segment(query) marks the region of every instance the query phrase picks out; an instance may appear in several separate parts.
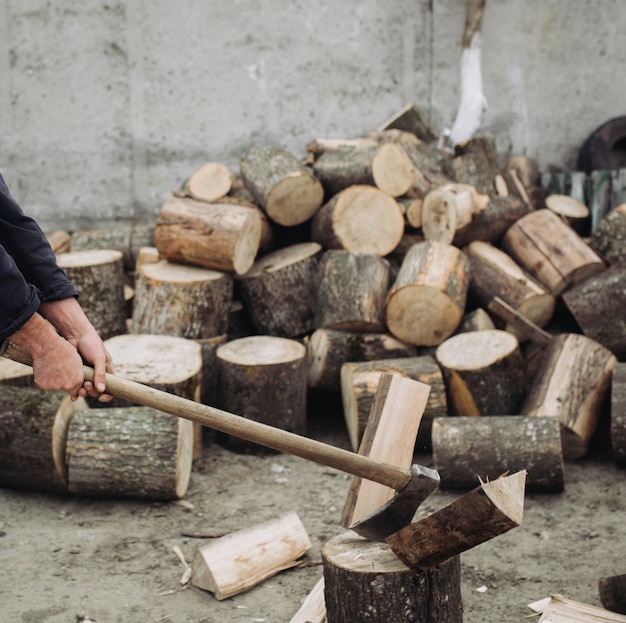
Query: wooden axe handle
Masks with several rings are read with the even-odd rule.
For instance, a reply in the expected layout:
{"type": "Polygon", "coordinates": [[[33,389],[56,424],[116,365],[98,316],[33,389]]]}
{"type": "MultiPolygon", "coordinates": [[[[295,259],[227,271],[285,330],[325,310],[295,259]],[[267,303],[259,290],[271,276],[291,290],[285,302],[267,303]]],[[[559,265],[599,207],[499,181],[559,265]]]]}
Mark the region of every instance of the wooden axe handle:
{"type": "MultiPolygon", "coordinates": [[[[410,470],[373,460],[365,456],[339,448],[206,405],[183,398],[115,375],[106,374],[106,393],[186,419],[190,420],[218,431],[238,437],[278,451],[293,455],[399,490],[403,488],[413,477],[410,470]]],[[[30,353],[5,340],[0,351],[1,356],[26,365],[33,365],[30,353]]],[[[92,382],[94,374],[92,367],[84,366],[85,378],[92,382]]]]}

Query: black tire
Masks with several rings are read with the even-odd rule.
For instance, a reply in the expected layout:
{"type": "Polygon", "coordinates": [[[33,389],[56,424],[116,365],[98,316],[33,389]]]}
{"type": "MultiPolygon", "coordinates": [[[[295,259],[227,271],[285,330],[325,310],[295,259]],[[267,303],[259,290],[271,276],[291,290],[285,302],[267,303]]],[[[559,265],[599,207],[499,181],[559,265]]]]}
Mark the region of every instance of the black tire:
{"type": "Polygon", "coordinates": [[[588,173],[594,170],[609,170],[626,168],[626,116],[620,116],[612,119],[599,126],[585,141],[579,150],[577,166],[578,170],[588,173]]]}

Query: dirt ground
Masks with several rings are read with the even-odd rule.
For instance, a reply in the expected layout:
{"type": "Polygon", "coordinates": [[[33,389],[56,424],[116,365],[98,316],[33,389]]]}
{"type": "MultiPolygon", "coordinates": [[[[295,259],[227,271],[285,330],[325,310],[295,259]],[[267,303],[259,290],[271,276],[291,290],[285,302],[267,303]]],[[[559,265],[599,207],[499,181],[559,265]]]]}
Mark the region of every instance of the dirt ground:
{"type": "MultiPolygon", "coordinates": [[[[340,532],[339,519],[351,477],[345,474],[286,454],[257,456],[235,454],[209,441],[194,470],[184,505],[137,500],[69,497],[0,489],[0,621],[8,623],[74,623],[81,620],[102,623],[219,623],[289,622],[322,574],[320,547],[327,539],[340,532]],[[226,533],[278,517],[293,510],[298,513],[314,545],[301,566],[281,572],[247,592],[220,602],[209,592],[179,583],[185,568],[172,549],[178,545],[189,564],[208,534],[226,533]]],[[[523,525],[461,555],[464,623],[509,623],[533,620],[527,604],[555,593],[599,606],[598,578],[626,573],[622,547],[626,539],[626,472],[612,461],[607,424],[600,429],[586,458],[566,464],[566,484],[563,494],[527,494],[523,525]]],[[[348,438],[341,420],[332,409],[309,415],[309,436],[348,449],[348,438]]],[[[436,492],[417,510],[421,517],[456,498],[461,492],[436,492]]],[[[429,466],[430,455],[417,455],[415,460],[429,466]]]]}

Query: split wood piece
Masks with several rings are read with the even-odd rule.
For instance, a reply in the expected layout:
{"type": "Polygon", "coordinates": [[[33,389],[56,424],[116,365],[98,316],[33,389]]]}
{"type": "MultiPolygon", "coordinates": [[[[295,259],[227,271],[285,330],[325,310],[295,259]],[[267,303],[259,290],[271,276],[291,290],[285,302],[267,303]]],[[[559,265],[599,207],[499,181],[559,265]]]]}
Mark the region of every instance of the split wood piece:
{"type": "Polygon", "coordinates": [[[626,615],[626,574],[619,575],[600,578],[598,582],[598,589],[601,602],[604,608],[613,612],[626,615]]]}
{"type": "Polygon", "coordinates": [[[159,252],[157,248],[153,246],[144,246],[139,248],[136,259],[135,269],[138,270],[142,265],[151,263],[155,263],[161,260],[159,252]]]}
{"type": "MultiPolygon", "coordinates": [[[[193,340],[174,336],[143,334],[128,334],[112,337],[105,341],[105,345],[109,351],[115,364],[116,374],[131,380],[196,402],[200,401],[203,363],[200,345],[193,340]]],[[[193,459],[198,459],[202,452],[202,438],[203,434],[201,425],[194,423],[193,459]]],[[[98,407],[107,408],[137,406],[136,404],[116,397],[108,403],[97,403],[98,407]]],[[[92,406],[96,406],[92,401],[88,401],[92,406]]]]}
{"type": "Polygon", "coordinates": [[[35,387],[32,367],[27,366],[17,362],[2,358],[0,361],[0,386],[26,387],[35,387]]]}
{"type": "Polygon", "coordinates": [[[161,260],[155,263],[144,264],[136,271],[134,304],[132,318],[133,332],[156,335],[168,335],[193,339],[209,338],[226,332],[228,327],[230,306],[234,293],[234,282],[231,274],[219,271],[161,260]]]}
{"type": "Polygon", "coordinates": [[[496,327],[490,315],[482,308],[478,308],[465,314],[456,332],[457,333],[464,333],[470,331],[495,330],[496,327]]]}
{"type": "Polygon", "coordinates": [[[610,408],[610,434],[613,457],[616,463],[620,465],[626,465],[626,362],[621,362],[616,364],[612,374],[610,408]]]}
{"type": "Polygon", "coordinates": [[[324,190],[322,184],[313,174],[310,169],[304,166],[295,156],[281,148],[273,146],[256,146],[248,149],[243,155],[240,161],[240,173],[246,186],[270,220],[284,226],[294,226],[309,220],[319,209],[324,199],[324,190]]]}
{"type": "Polygon", "coordinates": [[[223,164],[219,162],[207,162],[191,174],[184,184],[182,189],[190,196],[194,199],[211,202],[222,198],[230,192],[233,181],[233,176],[229,169],[223,164]]]}
{"type": "Polygon", "coordinates": [[[507,169],[514,172],[519,180],[524,186],[528,190],[541,185],[541,180],[539,166],[537,160],[526,156],[512,156],[508,162],[507,169]]]}
{"type": "Polygon", "coordinates": [[[172,196],[164,204],[159,215],[155,232],[155,245],[163,258],[175,263],[190,264],[225,272],[242,274],[248,271],[253,264],[259,248],[261,236],[261,219],[257,209],[237,205],[200,202],[192,199],[172,196]]]}
{"type": "Polygon", "coordinates": [[[517,338],[509,332],[498,330],[467,332],[450,337],[437,348],[435,356],[442,371],[447,390],[449,415],[461,416],[500,415],[514,415],[518,414],[526,393],[526,380],[524,370],[524,362],[517,338]]]}
{"type": "Polygon", "coordinates": [[[308,383],[309,388],[327,390],[339,390],[341,386],[341,366],[347,362],[358,362],[400,358],[417,356],[417,349],[413,346],[404,343],[387,333],[366,333],[320,328],[312,333],[307,343],[307,349],[309,362],[308,383]]]}
{"type": "Polygon", "coordinates": [[[460,557],[453,557],[438,568],[416,573],[402,564],[386,544],[366,540],[350,530],[331,539],[322,546],[326,606],[328,623],[354,623],[358,621],[367,621],[373,623],[388,623],[392,621],[419,621],[425,623],[461,623],[463,619],[460,579],[460,557]]]}
{"type": "Polygon", "coordinates": [[[576,232],[553,212],[547,209],[533,211],[519,219],[505,233],[501,242],[503,248],[528,274],[542,285],[554,296],[560,295],[565,289],[583,281],[606,269],[603,260],[576,232]]]}
{"type": "Polygon", "coordinates": [[[533,194],[527,190],[523,183],[519,180],[516,170],[506,169],[496,179],[496,186],[498,195],[504,198],[510,197],[518,199],[526,208],[527,212],[537,209],[533,194]]]}
{"type": "Polygon", "coordinates": [[[588,337],[598,342],[615,354],[619,360],[626,360],[626,281],[626,263],[619,263],[611,266],[603,272],[591,276],[584,281],[570,288],[562,294],[562,299],[584,334],[588,337]]]}
{"type": "Polygon", "coordinates": [[[442,373],[434,358],[429,355],[360,362],[346,362],[341,369],[341,391],[344,415],[352,449],[356,450],[360,444],[370,416],[381,379],[386,374],[395,374],[428,385],[430,392],[419,430],[416,444],[419,449],[430,449],[430,431],[434,417],[447,416],[447,405],[446,390],[442,373]]]}
{"type": "Polygon", "coordinates": [[[537,623],[626,623],[626,616],[595,606],[575,601],[567,598],[561,595],[552,595],[552,596],[529,604],[528,607],[537,613],[542,614],[537,623]]]}
{"type": "Polygon", "coordinates": [[[404,230],[404,219],[401,208],[394,198],[374,186],[364,185],[353,185],[334,196],[316,212],[311,221],[311,239],[328,249],[341,249],[353,252],[381,256],[387,255],[400,243],[404,230]]]}
{"type": "Polygon", "coordinates": [[[46,238],[52,249],[55,254],[59,254],[69,252],[71,249],[71,234],[65,231],[59,230],[52,231],[49,231],[45,233],[46,238]]]}
{"type": "Polygon", "coordinates": [[[507,323],[506,329],[515,334],[519,341],[527,339],[541,346],[545,346],[552,338],[552,334],[544,330],[524,316],[517,310],[512,307],[496,295],[488,305],[489,311],[503,320],[507,323]]]}
{"type": "Polygon", "coordinates": [[[434,346],[439,344],[453,333],[459,325],[464,312],[469,282],[469,262],[465,254],[456,247],[435,241],[426,241],[414,245],[407,252],[394,282],[387,295],[385,306],[385,322],[390,332],[400,340],[418,346],[434,346]]]}
{"type": "Polygon", "coordinates": [[[423,112],[413,101],[403,107],[383,123],[378,130],[380,133],[386,130],[395,129],[411,133],[416,135],[418,139],[427,143],[431,143],[435,141],[439,138],[438,132],[432,125],[423,112]]]}
{"type": "MultiPolygon", "coordinates": [[[[380,378],[366,427],[357,453],[378,461],[406,468],[411,467],[418,432],[430,392],[430,386],[396,374],[383,373],[380,378]]],[[[348,528],[383,508],[394,496],[396,491],[392,488],[357,477],[352,478],[340,523],[343,527],[348,528]]],[[[386,534],[390,534],[407,524],[393,525],[404,520],[398,509],[394,507],[394,517],[384,517],[386,534]]],[[[424,498],[438,486],[439,478],[424,479],[424,498]]],[[[416,507],[412,505],[408,521],[412,520],[416,507]]],[[[357,530],[361,535],[368,536],[361,531],[357,530]]]]}
{"type": "Polygon", "coordinates": [[[587,234],[589,227],[590,214],[587,206],[579,200],[567,195],[559,194],[550,194],[545,201],[545,206],[566,222],[578,235],[583,236],[587,234]]]}
{"type": "Polygon", "coordinates": [[[499,163],[494,138],[485,136],[477,136],[455,146],[455,156],[452,161],[456,181],[474,186],[478,192],[492,196],[496,194],[496,179],[501,173],[502,168],[499,163]]]}
{"type": "Polygon", "coordinates": [[[78,291],[83,310],[100,335],[104,339],[121,334],[126,333],[126,305],[124,291],[124,271],[122,253],[116,250],[96,250],[74,251],[58,255],[57,260],[58,265],[63,269],[78,291]]]}
{"type": "Polygon", "coordinates": [[[621,204],[610,211],[601,221],[591,237],[589,241],[590,246],[610,265],[622,262],[626,262],[626,204],[621,204]]]}
{"type": "Polygon", "coordinates": [[[544,492],[561,492],[564,487],[564,463],[559,423],[554,417],[535,417],[511,415],[494,415],[477,418],[452,417],[435,419],[432,429],[432,449],[434,466],[440,475],[442,489],[472,489],[481,481],[493,480],[505,472],[513,473],[523,469],[527,471],[527,491],[544,492]]]}
{"type": "Polygon", "coordinates": [[[88,409],[76,411],[68,427],[66,460],[68,472],[68,490],[77,495],[141,498],[164,501],[180,499],[186,494],[191,474],[193,445],[193,422],[180,418],[175,418],[149,407],[118,407],[107,409],[105,417],[99,409],[88,409]]]}
{"type": "Polygon", "coordinates": [[[483,483],[446,506],[426,517],[407,526],[387,538],[387,542],[396,555],[412,570],[427,570],[435,568],[455,556],[521,525],[523,517],[526,472],[523,470],[508,476],[503,476],[493,481],[483,483]]]}
{"type": "Polygon", "coordinates": [[[376,255],[359,253],[343,250],[332,249],[324,252],[319,262],[315,296],[315,327],[349,331],[380,332],[385,330],[384,307],[390,280],[390,264],[386,259],[376,255]]]}
{"type": "Polygon", "coordinates": [[[43,391],[33,387],[3,387],[0,393],[0,487],[29,490],[50,493],[67,493],[67,472],[65,458],[67,428],[76,410],[87,408],[87,404],[82,397],[73,403],[66,392],[55,392],[43,391]]]}
{"type": "MultiPolygon", "coordinates": [[[[469,296],[474,298],[477,304],[487,308],[495,298],[499,298],[534,324],[540,327],[546,326],[553,316],[557,299],[534,280],[505,252],[489,243],[481,241],[473,241],[463,249],[470,263],[470,275],[469,296]]],[[[504,328],[514,334],[519,340],[526,339],[526,334],[518,329],[517,324],[507,321],[504,328]]]]}
{"type": "Polygon", "coordinates": [[[196,587],[213,593],[216,599],[221,600],[243,593],[280,572],[295,566],[299,558],[306,554],[312,547],[309,537],[299,517],[294,511],[272,520],[228,534],[198,548],[192,562],[191,583],[196,587]]]}
{"type": "Polygon", "coordinates": [[[325,602],[324,595],[325,586],[323,577],[322,577],[307,596],[294,616],[290,619],[289,623],[327,623],[325,602]]]}
{"type": "MultiPolygon", "coordinates": [[[[282,430],[303,435],[306,429],[307,369],[306,348],[299,341],[274,336],[258,335],[230,341],[218,347],[216,354],[218,383],[217,387],[218,405],[221,409],[282,430]]],[[[216,438],[220,444],[236,452],[261,454],[274,452],[257,444],[221,432],[216,438]]]]}
{"type": "Polygon", "coordinates": [[[259,258],[248,272],[238,277],[236,283],[241,300],[251,319],[252,324],[259,333],[274,336],[292,338],[309,333],[315,328],[315,294],[318,266],[322,248],[319,244],[312,242],[299,243],[269,253],[259,258]]]}
{"type": "Polygon", "coordinates": [[[563,456],[567,459],[578,459],[586,454],[592,437],[597,427],[603,402],[609,388],[612,374],[617,362],[615,356],[602,345],[583,335],[563,333],[554,337],[547,346],[537,366],[536,372],[520,411],[521,415],[540,416],[550,416],[558,418],[562,428],[563,456]]]}

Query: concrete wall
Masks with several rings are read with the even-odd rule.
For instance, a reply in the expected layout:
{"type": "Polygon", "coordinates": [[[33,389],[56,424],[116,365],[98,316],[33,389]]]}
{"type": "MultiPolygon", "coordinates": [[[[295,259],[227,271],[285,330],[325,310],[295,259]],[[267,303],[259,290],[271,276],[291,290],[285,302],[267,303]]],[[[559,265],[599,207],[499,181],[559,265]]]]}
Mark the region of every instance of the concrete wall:
{"type": "MultiPolygon", "coordinates": [[[[461,44],[465,11],[464,0],[269,0],[57,0],[0,0],[0,168],[18,201],[47,228],[101,226],[115,220],[136,219],[157,213],[169,192],[205,161],[219,160],[236,171],[243,151],[252,144],[275,143],[303,157],[307,142],[317,137],[355,137],[374,129],[404,105],[414,100],[439,130],[452,125],[458,105],[461,44]]],[[[484,89],[489,104],[481,131],[493,133],[502,154],[525,154],[537,159],[542,168],[574,169],[579,145],[603,121],[625,113],[626,87],[621,71],[626,53],[626,5],[620,0],[487,0],[483,23],[482,62],[484,89]]]]}

